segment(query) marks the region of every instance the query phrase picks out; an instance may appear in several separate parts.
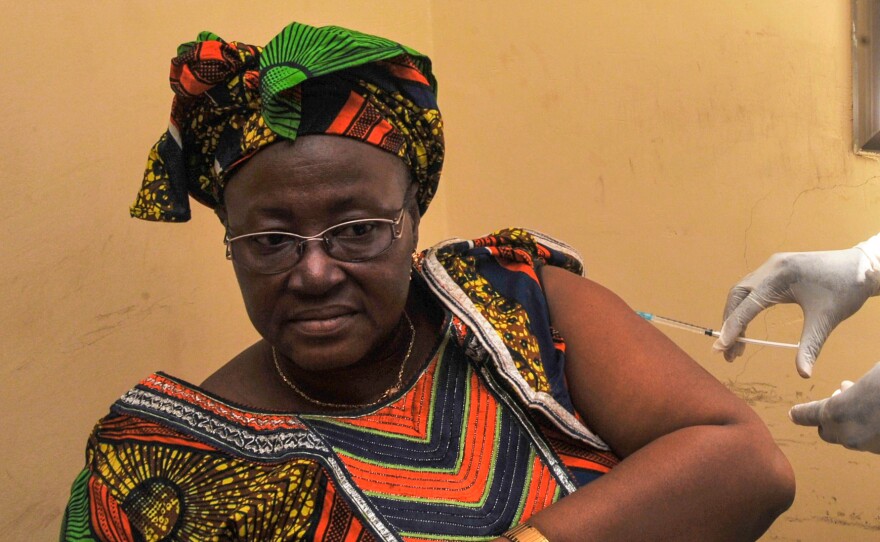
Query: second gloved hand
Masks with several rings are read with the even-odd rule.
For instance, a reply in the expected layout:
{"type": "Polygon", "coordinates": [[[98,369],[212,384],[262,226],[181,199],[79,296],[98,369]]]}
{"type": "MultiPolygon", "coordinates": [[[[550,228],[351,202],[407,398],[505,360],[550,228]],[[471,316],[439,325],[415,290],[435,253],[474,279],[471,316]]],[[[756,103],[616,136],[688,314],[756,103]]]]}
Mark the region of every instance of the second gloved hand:
{"type": "Polygon", "coordinates": [[[818,426],[819,436],[827,442],[840,444],[849,449],[880,453],[880,362],[854,384],[848,381],[843,382],[840,389],[827,399],[796,405],[790,410],[789,415],[793,422],[799,425],[818,426]]]}
{"type": "Polygon", "coordinates": [[[797,370],[802,377],[808,378],[818,355],[828,336],[839,323],[857,311],[867,299],[880,291],[880,276],[873,264],[877,263],[871,243],[877,241],[878,236],[855,248],[833,251],[790,253],[777,253],[730,290],[724,312],[724,321],[719,338],[712,347],[723,352],[726,360],[732,361],[744,351],[744,345],[735,341],[745,330],[749,322],[764,309],[779,303],[798,303],[804,312],[804,324],[796,360],[797,370]]]}

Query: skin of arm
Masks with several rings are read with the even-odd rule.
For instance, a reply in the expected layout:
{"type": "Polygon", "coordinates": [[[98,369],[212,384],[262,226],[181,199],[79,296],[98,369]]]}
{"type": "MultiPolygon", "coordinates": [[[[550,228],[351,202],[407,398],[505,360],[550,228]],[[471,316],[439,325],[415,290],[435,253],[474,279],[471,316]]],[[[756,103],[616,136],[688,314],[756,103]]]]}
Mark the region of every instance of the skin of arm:
{"type": "Polygon", "coordinates": [[[762,421],[753,411],[660,332],[637,315],[617,296],[598,284],[558,268],[544,267],[540,272],[550,310],[552,324],[566,340],[566,370],[572,401],[587,423],[622,459],[621,463],[605,475],[528,519],[552,542],[595,540],[609,541],[656,540],[756,540],[792,502],[795,488],[793,471],[762,421]]]}

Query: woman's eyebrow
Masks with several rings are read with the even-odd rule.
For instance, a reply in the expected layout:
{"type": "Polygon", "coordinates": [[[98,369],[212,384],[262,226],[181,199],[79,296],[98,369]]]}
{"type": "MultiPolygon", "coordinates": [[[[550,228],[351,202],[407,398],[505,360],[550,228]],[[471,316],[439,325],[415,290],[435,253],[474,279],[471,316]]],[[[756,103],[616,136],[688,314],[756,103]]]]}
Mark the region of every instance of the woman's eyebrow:
{"type": "MultiPolygon", "coordinates": [[[[396,201],[390,207],[383,204],[392,202],[374,202],[376,201],[365,202],[362,198],[355,195],[342,197],[330,203],[326,210],[325,214],[329,215],[340,214],[351,211],[361,211],[378,215],[383,215],[400,209],[396,201]]],[[[263,206],[259,206],[255,208],[255,216],[259,218],[286,220],[296,218],[292,213],[289,207],[274,204],[274,202],[270,202],[263,206]]]]}

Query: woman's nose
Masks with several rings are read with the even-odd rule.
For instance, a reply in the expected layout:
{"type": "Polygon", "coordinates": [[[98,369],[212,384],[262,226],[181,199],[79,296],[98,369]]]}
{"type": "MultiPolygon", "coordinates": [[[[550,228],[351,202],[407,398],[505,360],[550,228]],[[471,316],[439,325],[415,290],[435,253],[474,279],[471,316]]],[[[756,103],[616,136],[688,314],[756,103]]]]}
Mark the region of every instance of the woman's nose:
{"type": "Polygon", "coordinates": [[[345,276],[344,270],[340,266],[340,262],[329,255],[321,239],[310,239],[301,243],[298,248],[299,258],[290,270],[288,284],[290,288],[306,295],[321,295],[330,290],[344,280],[345,276]]]}

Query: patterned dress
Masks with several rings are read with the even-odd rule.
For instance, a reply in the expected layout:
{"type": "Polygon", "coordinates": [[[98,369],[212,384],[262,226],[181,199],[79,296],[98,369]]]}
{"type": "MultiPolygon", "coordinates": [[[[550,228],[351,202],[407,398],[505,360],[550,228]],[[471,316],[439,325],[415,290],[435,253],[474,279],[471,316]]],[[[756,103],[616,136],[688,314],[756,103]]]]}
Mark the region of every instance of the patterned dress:
{"type": "Polygon", "coordinates": [[[256,412],[234,405],[162,373],[153,374],[120,398],[96,427],[87,446],[86,467],[74,483],[62,530],[62,540],[302,540],[341,541],[396,540],[490,540],[610,469],[618,461],[578,419],[563,383],[564,341],[552,332],[535,265],[563,265],[578,272],[580,263],[565,246],[523,230],[508,230],[476,241],[450,241],[426,251],[420,261],[421,275],[448,310],[443,334],[417,380],[383,405],[341,415],[299,415],[256,412]]]}

